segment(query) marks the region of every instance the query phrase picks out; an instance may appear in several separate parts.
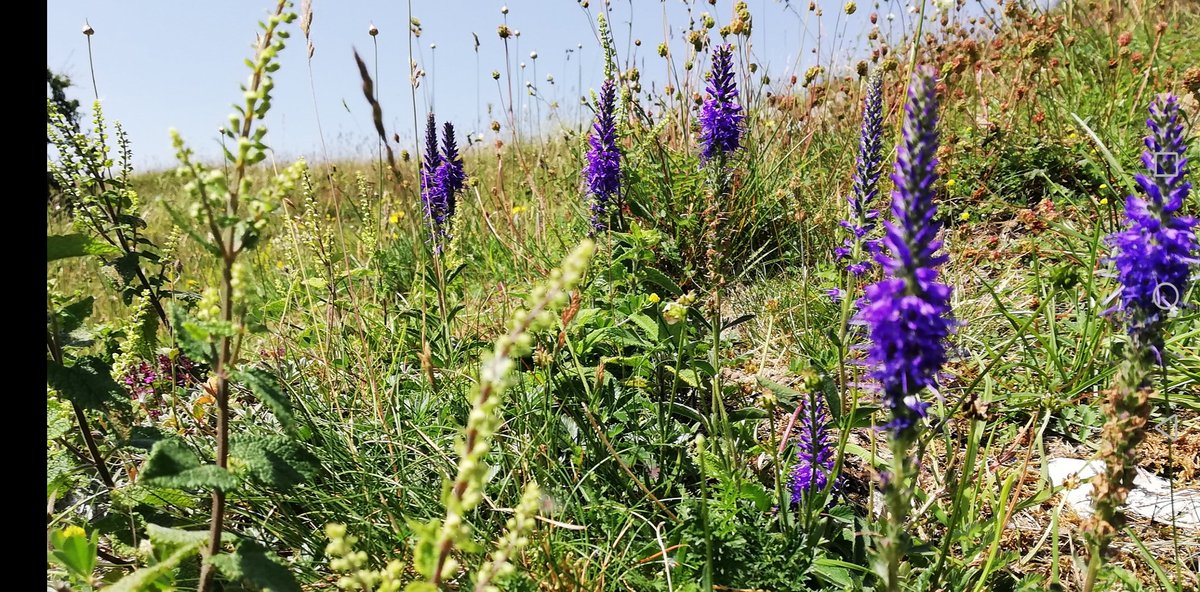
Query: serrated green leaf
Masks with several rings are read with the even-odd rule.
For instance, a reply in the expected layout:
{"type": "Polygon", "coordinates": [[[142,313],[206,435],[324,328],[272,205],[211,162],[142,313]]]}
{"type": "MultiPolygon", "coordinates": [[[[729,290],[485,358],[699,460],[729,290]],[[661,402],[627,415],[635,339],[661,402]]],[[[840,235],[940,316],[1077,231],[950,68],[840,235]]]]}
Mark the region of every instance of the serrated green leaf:
{"type": "Polygon", "coordinates": [[[83,234],[74,233],[65,235],[47,235],[47,261],[51,262],[62,259],[89,255],[96,256],[114,256],[119,254],[120,250],[116,247],[103,242],[97,241],[83,234]]]}
{"type": "Polygon", "coordinates": [[[69,335],[81,326],[84,321],[92,315],[95,300],[93,296],[88,296],[61,308],[58,314],[60,324],[58,328],[61,335],[69,335]]]}
{"type": "Polygon", "coordinates": [[[300,592],[301,588],[290,571],[282,565],[260,545],[252,541],[244,539],[237,543],[234,553],[224,553],[211,557],[208,561],[226,578],[234,582],[242,583],[265,592],[300,592]]]}
{"type": "Polygon", "coordinates": [[[144,467],[140,474],[140,479],[143,483],[154,486],[192,490],[197,489],[215,489],[230,490],[236,487],[237,480],[231,473],[215,465],[201,465],[197,455],[178,438],[170,438],[155,443],[148,456],[144,467]]]}
{"type": "Polygon", "coordinates": [[[53,440],[65,434],[71,430],[73,424],[70,410],[61,402],[54,398],[47,398],[47,440],[53,440]]]}
{"type": "Polygon", "coordinates": [[[102,360],[92,355],[78,359],[71,367],[51,361],[47,361],[47,381],[61,396],[85,409],[101,410],[108,402],[121,395],[121,387],[111,378],[109,366],[102,360]]]}
{"type": "Polygon", "coordinates": [[[208,531],[189,531],[160,526],[152,523],[147,525],[147,534],[152,544],[158,546],[201,545],[207,542],[208,538],[208,531]]]}
{"type": "Polygon", "coordinates": [[[56,492],[63,492],[73,486],[76,479],[72,472],[72,465],[66,453],[58,447],[52,450],[48,449],[46,470],[47,474],[47,497],[56,492]]]}
{"type": "Polygon", "coordinates": [[[161,578],[170,574],[182,561],[199,552],[200,545],[192,547],[181,547],[166,558],[155,565],[137,570],[105,589],[105,592],[140,592],[158,589],[156,582],[161,578]]]}
{"type": "Polygon", "coordinates": [[[698,388],[700,384],[699,378],[694,369],[686,368],[677,372],[673,366],[666,366],[667,370],[678,376],[678,378],[688,385],[693,388],[698,388]]]}
{"type": "Polygon", "coordinates": [[[172,326],[175,330],[177,344],[182,352],[190,358],[197,361],[205,361],[212,365],[213,350],[208,340],[208,335],[202,332],[187,314],[181,306],[171,306],[172,326]]]}
{"type": "Polygon", "coordinates": [[[276,377],[267,371],[260,368],[250,368],[236,371],[233,376],[234,380],[245,385],[257,398],[270,407],[273,413],[285,430],[289,432],[293,431],[294,421],[289,402],[280,388],[276,377]]]}
{"type": "Polygon", "coordinates": [[[639,270],[639,271],[647,281],[659,287],[665,291],[672,297],[677,297],[683,294],[682,289],[664,273],[652,267],[647,267],[639,270]]]}
{"type": "Polygon", "coordinates": [[[644,314],[639,313],[635,313],[628,316],[629,320],[639,327],[648,338],[655,342],[659,341],[659,326],[657,322],[644,314]]]}
{"type": "Polygon", "coordinates": [[[317,471],[317,461],[300,446],[297,442],[286,436],[278,435],[239,435],[232,438],[230,450],[232,462],[239,463],[245,467],[246,474],[256,483],[276,489],[285,490],[311,479],[317,471]]]}

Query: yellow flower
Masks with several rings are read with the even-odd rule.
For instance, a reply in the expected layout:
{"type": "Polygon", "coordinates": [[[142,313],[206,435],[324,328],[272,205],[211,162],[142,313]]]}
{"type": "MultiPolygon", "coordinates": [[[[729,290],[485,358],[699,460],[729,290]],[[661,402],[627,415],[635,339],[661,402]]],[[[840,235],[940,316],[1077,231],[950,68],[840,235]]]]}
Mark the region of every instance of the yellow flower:
{"type": "Polygon", "coordinates": [[[514,206],[511,211],[513,215],[517,215],[527,211],[527,208],[523,206],[514,206]]]}
{"type": "Polygon", "coordinates": [[[658,303],[660,300],[659,294],[658,296],[657,293],[651,293],[648,298],[651,303],[654,304],[658,303]]]}
{"type": "Polygon", "coordinates": [[[1101,198],[1099,201],[1099,205],[1104,206],[1108,205],[1109,201],[1107,198],[1101,198]]]}
{"type": "Polygon", "coordinates": [[[1101,184],[1099,189],[1102,191],[1108,190],[1109,188],[1110,187],[1106,184],[1101,184]]]}
{"type": "Polygon", "coordinates": [[[1072,133],[1068,135],[1067,139],[1073,141],[1077,139],[1078,137],[1076,133],[1072,133]]]}
{"type": "Polygon", "coordinates": [[[397,224],[403,217],[403,212],[393,212],[389,217],[389,222],[392,224],[397,224]]]}
{"type": "Polygon", "coordinates": [[[76,525],[71,525],[63,529],[62,533],[65,538],[70,538],[77,537],[86,538],[86,531],[82,528],[76,525]]]}
{"type": "Polygon", "coordinates": [[[947,189],[953,189],[953,188],[956,184],[956,180],[952,179],[951,179],[947,181],[946,185],[947,189]]]}
{"type": "Polygon", "coordinates": [[[960,214],[960,220],[964,221],[964,222],[969,220],[971,216],[969,212],[965,211],[960,214]]]}

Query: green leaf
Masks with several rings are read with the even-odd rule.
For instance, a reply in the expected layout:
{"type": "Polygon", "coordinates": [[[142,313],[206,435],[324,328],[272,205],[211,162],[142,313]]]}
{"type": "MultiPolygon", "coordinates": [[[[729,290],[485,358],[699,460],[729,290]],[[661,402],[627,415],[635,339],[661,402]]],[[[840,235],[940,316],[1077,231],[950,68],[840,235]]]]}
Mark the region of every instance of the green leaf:
{"type": "Polygon", "coordinates": [[[819,558],[811,565],[811,571],[819,579],[840,589],[844,590],[853,588],[854,582],[849,571],[845,568],[823,559],[819,558]]]}
{"type": "Polygon", "coordinates": [[[171,306],[172,326],[175,330],[177,344],[182,352],[192,359],[198,361],[206,361],[212,365],[213,350],[208,340],[208,335],[202,332],[181,306],[171,306]]]}
{"type": "Polygon", "coordinates": [[[182,561],[199,552],[200,545],[180,547],[165,559],[154,565],[137,570],[105,589],[105,592],[140,592],[158,590],[157,581],[164,576],[168,576],[182,561]]]}
{"type": "Polygon", "coordinates": [[[120,395],[122,388],[111,378],[109,365],[94,355],[77,359],[73,366],[67,366],[49,360],[47,364],[47,383],[63,397],[85,409],[102,410],[107,403],[120,395]]]}
{"type": "Polygon", "coordinates": [[[56,399],[52,398],[47,398],[47,440],[52,440],[64,435],[72,429],[72,421],[71,412],[63,403],[56,399]]]}
{"type": "Polygon", "coordinates": [[[215,465],[201,465],[197,455],[178,438],[169,438],[155,443],[148,456],[144,467],[140,474],[140,480],[145,484],[163,487],[183,489],[215,489],[230,490],[237,486],[237,480],[231,473],[215,465]]]}
{"type": "Polygon", "coordinates": [[[312,478],[317,473],[317,460],[303,449],[297,442],[286,436],[278,435],[238,435],[231,440],[231,461],[243,465],[248,476],[258,484],[282,490],[289,489],[312,478]]]}
{"type": "Polygon", "coordinates": [[[68,537],[63,530],[55,530],[50,533],[53,550],[50,555],[50,559],[67,568],[72,574],[81,579],[90,578],[96,564],[98,532],[94,530],[90,538],[85,534],[76,534],[68,537]]]}
{"type": "Polygon", "coordinates": [[[56,492],[63,492],[69,490],[74,484],[77,479],[72,473],[73,467],[68,455],[60,447],[56,447],[52,450],[48,448],[46,471],[47,469],[47,498],[56,492]]]}
{"type": "Polygon", "coordinates": [[[300,592],[301,588],[290,571],[282,565],[260,545],[252,541],[244,539],[237,543],[234,553],[222,553],[207,560],[226,578],[232,581],[247,584],[256,589],[266,592],[300,592]]]}
{"type": "MultiPolygon", "coordinates": [[[[147,527],[147,534],[152,544],[157,547],[199,546],[208,542],[208,531],[189,531],[165,527],[150,523],[147,527]]],[[[227,535],[223,534],[223,540],[227,535]]],[[[233,535],[228,535],[231,539],[233,535]]]]}
{"type": "Polygon", "coordinates": [[[646,315],[641,313],[635,313],[628,316],[629,320],[639,327],[649,339],[656,342],[659,341],[659,327],[657,322],[646,315]]]}
{"type": "Polygon", "coordinates": [[[234,380],[247,386],[257,398],[270,407],[276,418],[288,433],[293,431],[294,421],[289,402],[279,386],[276,377],[267,371],[260,368],[251,368],[236,371],[233,376],[234,380]]]}
{"type": "Polygon", "coordinates": [[[657,269],[651,267],[647,267],[639,270],[641,274],[647,281],[657,286],[665,291],[672,297],[677,297],[683,294],[682,289],[672,280],[665,274],[657,269]]]}
{"type": "MultiPolygon", "coordinates": [[[[677,372],[677,377],[692,388],[698,388],[700,384],[699,378],[695,370],[690,368],[686,368],[677,372]]],[[[674,366],[666,366],[667,370],[676,374],[674,366]]]]}
{"type": "Polygon", "coordinates": [[[83,234],[74,233],[65,235],[47,235],[47,263],[62,259],[89,255],[96,256],[114,256],[119,254],[120,250],[116,247],[93,239],[83,234]]]}
{"type": "Polygon", "coordinates": [[[79,328],[82,324],[93,312],[94,297],[88,296],[62,308],[58,314],[60,321],[58,329],[61,335],[69,335],[79,328]]]}

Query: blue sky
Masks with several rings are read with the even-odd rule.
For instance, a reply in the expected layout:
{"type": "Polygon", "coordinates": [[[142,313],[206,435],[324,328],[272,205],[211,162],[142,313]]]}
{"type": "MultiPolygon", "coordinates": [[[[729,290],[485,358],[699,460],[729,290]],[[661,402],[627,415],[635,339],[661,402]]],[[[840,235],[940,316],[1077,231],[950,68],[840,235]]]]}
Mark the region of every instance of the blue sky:
{"type": "MultiPolygon", "coordinates": [[[[89,106],[92,99],[86,38],[80,33],[85,18],[96,31],[92,39],[98,90],[106,115],[123,123],[132,140],[136,165],[145,171],[172,165],[168,130],[174,126],[200,155],[214,159],[219,153],[216,130],[225,123],[247,73],[243,60],[251,54],[257,22],[274,6],[269,0],[211,0],[204,2],[169,2],[161,0],[52,0],[48,4],[47,56],[50,69],[68,74],[76,85],[71,94],[89,106]]],[[[547,114],[549,101],[558,101],[563,119],[576,121],[580,79],[585,94],[601,82],[600,48],[594,32],[595,17],[604,0],[592,0],[587,12],[574,0],[412,0],[413,16],[420,20],[423,32],[414,44],[415,59],[429,74],[417,92],[417,111],[422,115],[432,106],[440,120],[453,120],[462,132],[477,131],[492,120],[486,113],[489,104],[496,106],[496,119],[503,121],[498,102],[501,96],[490,72],[505,72],[504,47],[495,30],[505,21],[499,7],[508,5],[507,25],[521,33],[509,46],[516,95],[528,80],[536,84],[544,104],[521,100],[530,118],[547,114]],[[479,36],[478,67],[472,32],[479,36]]],[[[408,81],[407,2],[315,0],[312,35],[316,50],[311,65],[314,83],[311,89],[303,38],[297,23],[276,75],[275,100],[267,121],[269,142],[281,158],[364,156],[374,152],[374,132],[350,49],[355,48],[371,65],[374,54],[368,24],[378,26],[379,87],[388,133],[399,132],[405,147],[412,148],[412,106],[408,81]],[[323,134],[319,133],[315,113],[319,113],[323,134]]],[[[804,1],[748,0],[753,16],[753,57],[773,79],[781,80],[814,64],[820,31],[821,64],[854,62],[865,49],[868,13],[878,10],[881,25],[887,25],[886,15],[893,12],[896,32],[913,21],[900,0],[874,8],[864,0],[853,17],[844,15],[842,1],[822,0],[824,17],[811,16],[804,1]]],[[[674,54],[683,55],[688,4],[681,0],[615,0],[610,4],[619,59],[624,62],[632,55],[647,89],[654,82],[661,88],[665,67],[655,50],[666,32],[674,54]]],[[[733,0],[692,1],[693,14],[709,11],[721,26],[732,18],[733,0]]]]}

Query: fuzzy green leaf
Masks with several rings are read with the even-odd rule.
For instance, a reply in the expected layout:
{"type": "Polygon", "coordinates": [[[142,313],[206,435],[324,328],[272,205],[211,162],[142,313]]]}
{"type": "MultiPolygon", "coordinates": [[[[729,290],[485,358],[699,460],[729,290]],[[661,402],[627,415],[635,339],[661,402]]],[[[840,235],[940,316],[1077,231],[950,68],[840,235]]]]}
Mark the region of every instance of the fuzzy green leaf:
{"type": "Polygon", "coordinates": [[[269,436],[249,435],[234,436],[231,442],[231,460],[244,466],[246,473],[252,481],[261,485],[281,490],[289,489],[312,478],[317,470],[317,460],[301,448],[298,443],[286,436],[278,435],[269,436]]]}
{"type": "MultiPolygon", "coordinates": [[[[157,547],[199,546],[208,542],[208,531],[190,531],[165,527],[150,523],[152,524],[147,524],[147,534],[152,544],[157,547]]],[[[222,533],[222,541],[231,541],[236,538],[228,533],[222,533]]]]}
{"type": "Polygon", "coordinates": [[[208,340],[208,335],[204,333],[186,313],[182,306],[173,306],[171,310],[172,326],[175,330],[177,343],[181,351],[193,360],[204,361],[212,364],[213,350],[208,340]]]}
{"type": "Polygon", "coordinates": [[[96,357],[90,356],[78,359],[71,367],[51,361],[47,362],[47,383],[58,392],[61,396],[85,409],[101,410],[106,404],[121,394],[121,388],[111,377],[108,364],[96,357]]]}
{"type": "Polygon", "coordinates": [[[97,241],[85,235],[76,233],[64,235],[47,235],[47,261],[51,262],[62,259],[89,255],[98,256],[113,256],[120,253],[119,249],[109,244],[97,241]]]}
{"type": "Polygon", "coordinates": [[[236,478],[226,470],[214,465],[201,465],[197,455],[178,438],[170,438],[155,443],[140,474],[141,479],[145,484],[163,487],[183,489],[214,489],[231,490],[238,484],[236,478]]]}
{"type": "Polygon", "coordinates": [[[639,271],[648,282],[666,291],[669,296],[676,297],[683,295],[682,289],[671,279],[666,274],[659,270],[651,267],[646,267],[639,271]]]}
{"type": "Polygon", "coordinates": [[[138,592],[158,590],[157,582],[161,578],[170,574],[182,561],[199,552],[200,545],[180,547],[166,558],[158,563],[148,567],[137,570],[105,589],[106,592],[138,592]]]}
{"type": "Polygon", "coordinates": [[[301,588],[290,571],[280,563],[261,546],[252,541],[243,539],[237,543],[234,554],[225,553],[210,557],[209,561],[226,579],[248,585],[252,588],[266,592],[300,592],[301,588]]]}
{"type": "Polygon", "coordinates": [[[293,431],[294,421],[289,402],[279,386],[276,377],[267,371],[259,368],[250,368],[234,372],[234,380],[247,386],[257,398],[270,407],[276,418],[288,433],[293,431]]]}

